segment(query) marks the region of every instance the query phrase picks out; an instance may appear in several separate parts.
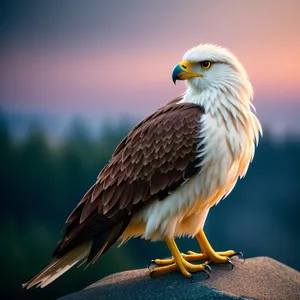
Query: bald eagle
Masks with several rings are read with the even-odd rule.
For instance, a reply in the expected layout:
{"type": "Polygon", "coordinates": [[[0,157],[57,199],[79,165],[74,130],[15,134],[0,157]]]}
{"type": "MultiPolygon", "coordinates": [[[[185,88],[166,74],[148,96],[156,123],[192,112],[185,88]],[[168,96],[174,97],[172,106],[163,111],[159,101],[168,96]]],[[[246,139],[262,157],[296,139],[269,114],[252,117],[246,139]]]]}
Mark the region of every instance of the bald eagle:
{"type": "Polygon", "coordinates": [[[164,240],[171,251],[172,259],[154,259],[156,266],[150,273],[155,277],[178,269],[185,277],[191,277],[191,273],[207,269],[210,262],[226,263],[236,251],[215,252],[206,238],[203,228],[209,209],[230,193],[239,178],[244,177],[254,154],[262,130],[252,105],[253,91],[245,70],[236,57],[226,49],[210,44],[202,44],[187,51],[183,57],[183,61],[175,66],[172,76],[174,83],[178,80],[185,80],[187,88],[185,93],[162,107],[136,125],[115,149],[108,164],[102,169],[95,183],[86,193],[67,219],[64,235],[53,254],[54,260],[48,266],[32,279],[22,286],[29,289],[34,286],[45,287],[79,262],[91,264],[104,254],[118,240],[124,242],[133,237],[140,237],[154,241],[164,240]],[[195,237],[200,245],[201,253],[189,252],[185,254],[180,253],[174,239],[184,235],[195,237]],[[191,261],[200,261],[192,265],[191,261]]]}

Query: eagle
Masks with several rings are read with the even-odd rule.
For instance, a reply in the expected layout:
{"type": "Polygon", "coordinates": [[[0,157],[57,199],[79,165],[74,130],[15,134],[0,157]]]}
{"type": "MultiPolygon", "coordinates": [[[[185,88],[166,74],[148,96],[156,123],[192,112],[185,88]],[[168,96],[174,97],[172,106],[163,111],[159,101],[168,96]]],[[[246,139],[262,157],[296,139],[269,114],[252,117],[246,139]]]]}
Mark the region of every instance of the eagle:
{"type": "Polygon", "coordinates": [[[238,179],[244,177],[251,162],[262,131],[261,126],[252,103],[253,90],[244,67],[230,51],[222,47],[210,44],[201,44],[188,50],[183,56],[183,60],[174,67],[172,77],[174,84],[178,80],[185,80],[187,89],[184,94],[166,104],[137,124],[115,149],[108,163],[100,172],[95,183],[86,193],[67,219],[64,234],[53,253],[54,260],[36,276],[22,286],[26,288],[45,287],[78,263],[89,265],[97,260],[114,244],[119,240],[121,244],[134,237],[139,237],[153,241],[165,241],[172,255],[170,259],[156,259],[150,275],[154,277],[178,270],[186,277],[192,277],[191,272],[208,271],[210,263],[227,263],[236,252],[232,250],[217,253],[211,246],[203,230],[209,210],[232,191],[238,179]],[[201,252],[180,253],[174,238],[182,236],[195,237],[200,245],[201,252]]]}

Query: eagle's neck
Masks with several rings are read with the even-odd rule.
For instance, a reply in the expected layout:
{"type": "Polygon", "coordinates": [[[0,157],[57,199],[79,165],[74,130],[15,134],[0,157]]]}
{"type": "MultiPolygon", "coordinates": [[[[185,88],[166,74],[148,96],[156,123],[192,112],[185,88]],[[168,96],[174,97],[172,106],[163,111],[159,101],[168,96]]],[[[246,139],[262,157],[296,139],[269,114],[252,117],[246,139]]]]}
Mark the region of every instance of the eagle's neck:
{"type": "MultiPolygon", "coordinates": [[[[236,90],[229,87],[217,88],[206,89],[200,92],[196,92],[192,89],[188,89],[181,102],[190,102],[203,107],[205,114],[200,120],[200,134],[202,146],[198,149],[202,149],[199,154],[202,158],[203,170],[207,167],[207,171],[214,170],[208,177],[211,179],[207,180],[206,193],[208,195],[219,186],[227,185],[228,181],[235,182],[238,178],[244,176],[253,157],[255,149],[255,144],[258,140],[259,133],[261,129],[260,123],[251,110],[250,100],[251,94],[245,89],[236,90]],[[228,178],[228,174],[232,174],[230,180],[228,178]],[[212,164],[215,167],[211,168],[212,164]]],[[[228,191],[233,187],[225,187],[228,191]]]]}
{"type": "Polygon", "coordinates": [[[206,88],[199,92],[200,91],[190,88],[189,87],[180,102],[190,102],[200,106],[204,109],[205,113],[209,115],[217,121],[217,126],[220,127],[225,126],[228,132],[229,133],[239,135],[245,133],[249,139],[255,142],[258,142],[259,135],[262,131],[261,126],[258,120],[252,110],[256,110],[251,102],[252,98],[252,89],[251,85],[248,81],[239,88],[236,85],[232,85],[228,83],[217,87],[206,88]]]}
{"type": "MultiPolygon", "coordinates": [[[[200,92],[192,89],[188,89],[185,94],[181,102],[191,102],[200,106],[203,107],[204,111],[209,114],[213,117],[220,119],[221,117],[229,126],[230,120],[234,123],[242,122],[246,122],[249,114],[252,114],[251,110],[250,97],[252,97],[250,93],[243,90],[239,90],[222,87],[223,88],[215,88],[214,87],[205,89],[200,92]]],[[[230,128],[232,125],[236,125],[231,123],[230,128]]]]}

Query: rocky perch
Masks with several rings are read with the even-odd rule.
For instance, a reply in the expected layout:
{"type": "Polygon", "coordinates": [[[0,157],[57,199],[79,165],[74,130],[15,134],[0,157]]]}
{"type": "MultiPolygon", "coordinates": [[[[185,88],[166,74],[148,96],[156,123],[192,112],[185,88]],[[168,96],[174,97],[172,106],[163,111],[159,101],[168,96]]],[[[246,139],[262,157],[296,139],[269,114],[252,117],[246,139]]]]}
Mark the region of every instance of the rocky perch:
{"type": "Polygon", "coordinates": [[[244,260],[238,259],[234,259],[235,267],[231,270],[223,266],[212,265],[211,277],[207,279],[206,275],[202,272],[193,274],[193,280],[187,279],[178,273],[173,273],[157,278],[150,278],[148,269],[134,270],[113,274],[95,283],[83,290],[60,298],[60,300],[93,300],[112,299],[116,300],[120,299],[124,300],[131,299],[172,299],[176,300],[199,299],[236,299],[270,299],[295,300],[300,298],[300,273],[293,269],[268,257],[258,257],[244,260]]]}

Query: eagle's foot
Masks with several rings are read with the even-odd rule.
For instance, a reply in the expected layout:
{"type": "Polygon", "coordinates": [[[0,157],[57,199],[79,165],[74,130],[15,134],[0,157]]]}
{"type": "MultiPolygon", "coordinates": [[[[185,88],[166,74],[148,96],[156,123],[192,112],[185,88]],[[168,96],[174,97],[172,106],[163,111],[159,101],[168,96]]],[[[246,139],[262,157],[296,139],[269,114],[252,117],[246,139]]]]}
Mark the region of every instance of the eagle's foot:
{"type": "Polygon", "coordinates": [[[237,255],[242,258],[242,253],[240,252],[236,252],[232,250],[228,250],[228,251],[219,252],[211,251],[208,253],[207,252],[201,253],[197,253],[189,250],[187,254],[182,254],[183,258],[188,261],[190,262],[197,261],[204,261],[208,264],[209,263],[223,264],[224,263],[232,263],[230,259],[230,257],[237,255]]]}
{"type": "Polygon", "coordinates": [[[197,253],[190,251],[183,257],[188,261],[204,261],[208,264],[212,263],[219,264],[225,264],[230,263],[232,269],[234,265],[230,258],[236,255],[240,258],[243,258],[243,254],[240,252],[238,252],[231,250],[220,252],[216,252],[211,246],[202,228],[196,236],[196,238],[202,251],[202,253],[197,253]]]}
{"type": "Polygon", "coordinates": [[[195,272],[204,271],[207,275],[209,278],[209,273],[211,269],[206,263],[202,264],[195,265],[190,263],[180,255],[181,256],[177,259],[173,259],[175,258],[160,260],[162,259],[157,259],[152,261],[154,264],[159,265],[163,265],[155,268],[154,269],[152,264],[151,269],[150,276],[152,277],[156,277],[172,272],[179,270],[180,270],[183,275],[188,278],[192,277],[191,273],[195,272]]]}
{"type": "MultiPolygon", "coordinates": [[[[199,253],[191,251],[188,251],[187,254],[181,253],[182,257],[187,261],[189,262],[200,261],[204,261],[207,263],[205,264],[212,263],[225,263],[229,262],[229,258],[233,256],[238,256],[239,258],[243,258],[243,256],[242,252],[236,252],[232,250],[228,250],[230,251],[217,252],[213,252],[209,255],[205,253],[199,253]]],[[[172,258],[164,259],[156,259],[151,262],[155,264],[158,265],[169,265],[174,263],[175,261],[173,257],[172,258]]]]}

